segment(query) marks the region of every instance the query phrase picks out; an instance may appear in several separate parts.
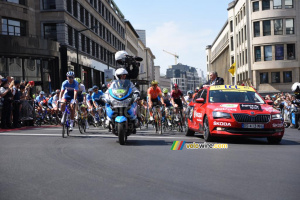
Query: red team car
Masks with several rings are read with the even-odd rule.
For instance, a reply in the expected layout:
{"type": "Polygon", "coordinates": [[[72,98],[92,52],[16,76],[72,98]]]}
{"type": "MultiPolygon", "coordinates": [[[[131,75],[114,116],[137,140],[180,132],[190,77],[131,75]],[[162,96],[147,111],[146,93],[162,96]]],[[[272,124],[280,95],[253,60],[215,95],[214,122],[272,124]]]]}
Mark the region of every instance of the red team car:
{"type": "Polygon", "coordinates": [[[188,121],[188,126],[186,134],[188,136],[193,136],[195,132],[203,133],[205,141],[212,141],[214,137],[223,136],[233,136],[256,137],[266,137],[269,143],[280,143],[281,140],[284,134],[284,126],[282,116],[280,112],[271,106],[272,101],[268,100],[265,101],[256,91],[254,88],[246,86],[218,85],[204,88],[198,93],[190,104],[190,110],[187,121],[188,121]]]}

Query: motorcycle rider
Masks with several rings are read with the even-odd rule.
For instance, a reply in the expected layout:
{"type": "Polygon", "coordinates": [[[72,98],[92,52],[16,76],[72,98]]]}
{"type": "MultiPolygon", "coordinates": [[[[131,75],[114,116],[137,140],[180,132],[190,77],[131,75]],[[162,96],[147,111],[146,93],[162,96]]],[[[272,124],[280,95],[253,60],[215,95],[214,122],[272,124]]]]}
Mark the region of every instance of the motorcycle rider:
{"type": "MultiPolygon", "coordinates": [[[[127,70],[123,68],[120,68],[115,71],[115,78],[118,80],[126,80],[128,74],[127,70]]],[[[130,87],[132,90],[133,95],[136,98],[140,96],[140,92],[131,81],[130,83],[130,87]]],[[[118,82],[112,82],[112,83],[105,93],[105,99],[108,100],[109,100],[109,89],[117,87],[118,82]]],[[[107,115],[106,125],[109,126],[109,121],[111,121],[111,120],[107,115]]],[[[135,119],[135,124],[137,128],[139,125],[138,119],[135,119]]]]}

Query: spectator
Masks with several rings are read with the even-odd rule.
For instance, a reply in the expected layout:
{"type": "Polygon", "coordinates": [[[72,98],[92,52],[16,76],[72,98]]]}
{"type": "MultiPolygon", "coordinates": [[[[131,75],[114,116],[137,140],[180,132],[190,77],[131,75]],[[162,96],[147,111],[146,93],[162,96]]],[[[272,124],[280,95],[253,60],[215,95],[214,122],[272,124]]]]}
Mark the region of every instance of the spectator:
{"type": "Polygon", "coordinates": [[[20,86],[20,81],[16,80],[14,82],[13,92],[12,92],[14,96],[13,101],[14,99],[13,106],[13,127],[15,128],[19,128],[22,126],[19,124],[20,104],[20,99],[22,94],[21,93],[19,90],[20,86]]]}
{"type": "Polygon", "coordinates": [[[3,99],[3,104],[1,120],[1,126],[3,129],[12,128],[11,125],[11,107],[13,99],[13,95],[12,91],[13,83],[9,84],[7,79],[2,79],[1,82],[0,94],[3,99]]]}
{"type": "Polygon", "coordinates": [[[201,88],[214,85],[224,85],[224,79],[220,77],[218,77],[218,75],[216,71],[211,71],[209,77],[210,75],[210,80],[205,83],[201,88]]]}

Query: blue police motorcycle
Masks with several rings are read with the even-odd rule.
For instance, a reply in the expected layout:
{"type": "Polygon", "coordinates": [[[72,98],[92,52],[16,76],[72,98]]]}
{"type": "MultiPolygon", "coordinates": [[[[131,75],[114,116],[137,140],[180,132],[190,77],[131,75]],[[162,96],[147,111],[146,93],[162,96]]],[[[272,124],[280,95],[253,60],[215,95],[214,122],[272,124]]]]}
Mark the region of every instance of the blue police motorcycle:
{"type": "Polygon", "coordinates": [[[139,99],[138,94],[135,94],[133,90],[132,83],[128,80],[114,80],[111,85],[111,86],[108,90],[108,95],[104,100],[106,103],[106,111],[107,115],[110,119],[110,124],[112,131],[112,133],[118,136],[119,142],[123,146],[126,142],[128,136],[136,131],[135,126],[135,122],[137,118],[137,105],[136,101],[139,99]]]}

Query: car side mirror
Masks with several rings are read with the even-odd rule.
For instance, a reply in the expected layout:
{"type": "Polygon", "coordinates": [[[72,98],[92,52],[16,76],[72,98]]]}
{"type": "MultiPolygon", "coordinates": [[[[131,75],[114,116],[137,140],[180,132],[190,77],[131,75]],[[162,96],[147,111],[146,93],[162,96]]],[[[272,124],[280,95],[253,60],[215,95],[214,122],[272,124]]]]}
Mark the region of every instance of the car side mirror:
{"type": "Polygon", "coordinates": [[[268,105],[273,105],[273,101],[271,100],[265,100],[268,105]]]}
{"type": "Polygon", "coordinates": [[[197,98],[196,101],[196,103],[204,103],[204,98],[197,98]]]}

